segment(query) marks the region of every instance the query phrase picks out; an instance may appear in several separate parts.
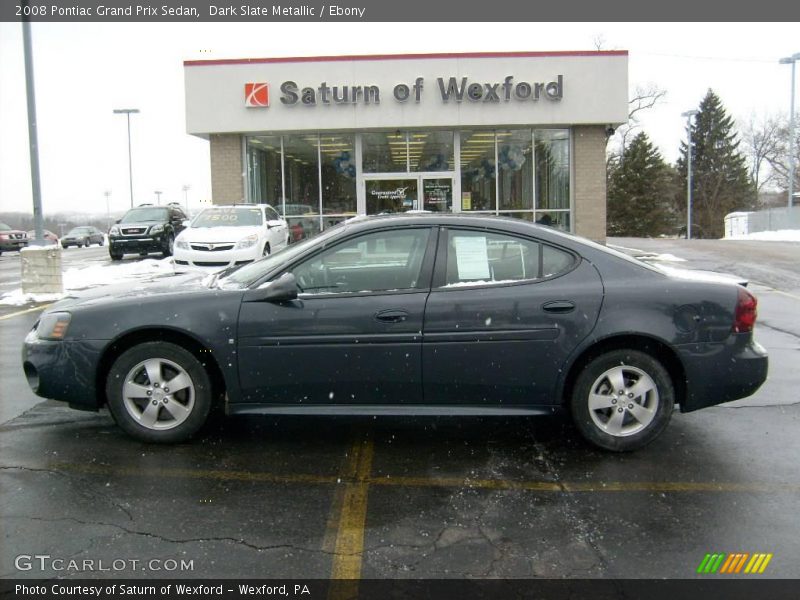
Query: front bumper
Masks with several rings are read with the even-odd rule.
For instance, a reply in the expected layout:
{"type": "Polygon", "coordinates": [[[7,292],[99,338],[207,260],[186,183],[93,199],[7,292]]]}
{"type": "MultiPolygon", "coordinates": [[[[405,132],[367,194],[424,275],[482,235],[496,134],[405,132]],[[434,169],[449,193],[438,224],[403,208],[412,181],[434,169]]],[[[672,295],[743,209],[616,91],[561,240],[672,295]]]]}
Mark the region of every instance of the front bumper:
{"type": "Polygon", "coordinates": [[[68,402],[71,407],[84,410],[97,410],[101,403],[97,387],[97,368],[102,350],[108,342],[95,340],[63,341],[55,341],[41,340],[32,332],[26,339],[22,349],[22,358],[23,368],[30,387],[34,393],[44,398],[68,402]]]}
{"type": "Polygon", "coordinates": [[[154,237],[133,237],[129,238],[121,237],[114,237],[109,239],[110,250],[119,253],[124,253],[161,252],[166,244],[162,236],[156,236],[154,237]]]}
{"type": "Polygon", "coordinates": [[[17,251],[28,246],[28,240],[2,240],[0,243],[0,251],[17,251]]]}
{"type": "Polygon", "coordinates": [[[747,397],[755,393],[766,380],[768,372],[768,356],[766,350],[752,338],[752,334],[733,334],[725,344],[688,344],[677,348],[686,373],[687,391],[685,400],[680,407],[681,412],[689,412],[702,408],[747,397]]]}
{"type": "Polygon", "coordinates": [[[175,271],[180,272],[193,269],[202,270],[211,269],[215,271],[236,265],[246,264],[255,260],[261,256],[259,246],[255,244],[252,248],[215,251],[201,251],[180,249],[176,246],[173,253],[175,271]]]}

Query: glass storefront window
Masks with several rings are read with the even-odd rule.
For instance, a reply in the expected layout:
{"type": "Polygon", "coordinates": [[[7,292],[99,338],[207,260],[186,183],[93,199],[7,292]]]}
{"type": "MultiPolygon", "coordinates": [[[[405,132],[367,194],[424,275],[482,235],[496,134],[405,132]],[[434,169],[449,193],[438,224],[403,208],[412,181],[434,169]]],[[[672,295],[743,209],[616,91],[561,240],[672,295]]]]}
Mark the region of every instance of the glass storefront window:
{"type": "Polygon", "coordinates": [[[280,140],[280,136],[257,136],[246,139],[249,192],[249,203],[267,203],[276,207],[280,205],[282,196],[280,140]]]}
{"type": "Polygon", "coordinates": [[[495,136],[494,132],[488,131],[462,131],[460,135],[461,143],[460,147],[462,211],[496,211],[496,197],[495,136]]]}
{"type": "Polygon", "coordinates": [[[452,212],[453,181],[451,177],[444,178],[424,177],[422,179],[423,202],[421,208],[431,212],[452,212]]]}
{"type": "MultiPolygon", "coordinates": [[[[311,207],[314,213],[319,213],[319,181],[317,135],[291,135],[283,137],[285,158],[284,166],[286,201],[286,205],[302,205],[311,207]]],[[[291,214],[287,208],[287,214],[291,214]]]]}
{"type": "Polygon", "coordinates": [[[362,160],[364,173],[391,173],[407,171],[407,134],[398,130],[394,132],[386,132],[366,133],[362,134],[362,160]]]}
{"type": "Polygon", "coordinates": [[[533,208],[533,161],[531,160],[532,144],[531,129],[502,131],[497,132],[498,181],[499,189],[499,210],[521,210],[533,208]]]}
{"type": "Polygon", "coordinates": [[[536,168],[536,187],[537,209],[570,209],[570,167],[569,144],[569,130],[564,129],[554,130],[534,130],[536,168]]]}
{"type": "Polygon", "coordinates": [[[413,132],[408,134],[408,147],[410,168],[411,172],[425,172],[450,171],[453,167],[454,145],[454,133],[450,131],[432,131],[428,132],[413,132]]]}
{"type": "MultiPolygon", "coordinates": [[[[335,215],[343,217],[354,216],[357,210],[356,187],[355,140],[354,134],[338,135],[324,135],[320,136],[320,145],[322,164],[322,207],[325,227],[331,226],[329,215],[335,215]]],[[[334,223],[341,219],[335,219],[334,223]]]]}
{"type": "Polygon", "coordinates": [[[570,213],[567,209],[563,211],[555,211],[541,212],[537,211],[535,214],[535,222],[540,224],[549,226],[568,232],[570,231],[570,213]]]}

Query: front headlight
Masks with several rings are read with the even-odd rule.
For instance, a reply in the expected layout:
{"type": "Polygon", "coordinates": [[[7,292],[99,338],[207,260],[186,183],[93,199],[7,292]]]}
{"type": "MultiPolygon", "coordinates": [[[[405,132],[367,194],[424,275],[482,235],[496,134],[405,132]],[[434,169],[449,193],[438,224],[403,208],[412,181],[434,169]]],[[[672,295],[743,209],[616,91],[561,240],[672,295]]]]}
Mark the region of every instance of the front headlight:
{"type": "Polygon", "coordinates": [[[113,225],[109,231],[109,235],[118,235],[120,234],[120,230],[118,226],[117,225],[113,225]]]}
{"type": "Polygon", "coordinates": [[[256,244],[258,240],[258,234],[252,234],[240,240],[236,243],[235,249],[244,249],[249,248],[256,244]]]}
{"type": "Polygon", "coordinates": [[[156,234],[161,233],[164,229],[164,225],[162,224],[156,224],[158,225],[153,225],[150,230],[151,235],[152,234],[156,234]]]}
{"type": "Polygon", "coordinates": [[[183,240],[177,240],[175,243],[176,248],[184,250],[189,250],[189,243],[183,240]]]}
{"type": "Polygon", "coordinates": [[[51,340],[61,340],[65,337],[71,318],[71,314],[67,312],[52,312],[43,315],[36,329],[37,335],[40,339],[51,340]]]}

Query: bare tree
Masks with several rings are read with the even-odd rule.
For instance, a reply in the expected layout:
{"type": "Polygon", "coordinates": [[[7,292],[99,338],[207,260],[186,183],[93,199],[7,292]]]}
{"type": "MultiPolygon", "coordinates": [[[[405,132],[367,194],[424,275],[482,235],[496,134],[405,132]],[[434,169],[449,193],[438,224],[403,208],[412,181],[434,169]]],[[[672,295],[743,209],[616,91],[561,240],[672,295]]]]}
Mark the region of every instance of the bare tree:
{"type": "MultiPolygon", "coordinates": [[[[629,142],[641,126],[639,122],[640,113],[646,110],[653,108],[665,99],[667,92],[653,83],[648,83],[644,85],[637,85],[629,102],[628,122],[618,127],[613,137],[615,137],[618,142],[615,149],[609,152],[608,162],[614,157],[621,159],[629,142]]],[[[608,142],[612,136],[609,136],[607,140],[608,142]]]]}
{"type": "Polygon", "coordinates": [[[774,162],[780,162],[786,151],[782,137],[786,135],[784,120],[777,116],[768,114],[761,116],[751,113],[746,122],[740,124],[742,148],[747,158],[750,176],[755,185],[758,193],[775,184],[777,174],[775,168],[770,166],[774,162]]]}

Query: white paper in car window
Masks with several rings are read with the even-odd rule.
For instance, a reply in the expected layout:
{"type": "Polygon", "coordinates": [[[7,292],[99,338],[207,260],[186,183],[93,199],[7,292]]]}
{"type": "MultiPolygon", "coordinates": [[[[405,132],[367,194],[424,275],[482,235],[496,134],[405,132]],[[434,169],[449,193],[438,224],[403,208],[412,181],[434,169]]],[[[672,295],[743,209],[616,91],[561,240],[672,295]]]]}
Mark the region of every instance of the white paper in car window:
{"type": "Polygon", "coordinates": [[[459,280],[480,279],[489,279],[490,275],[486,236],[458,236],[454,238],[456,255],[458,275],[459,280]]]}

